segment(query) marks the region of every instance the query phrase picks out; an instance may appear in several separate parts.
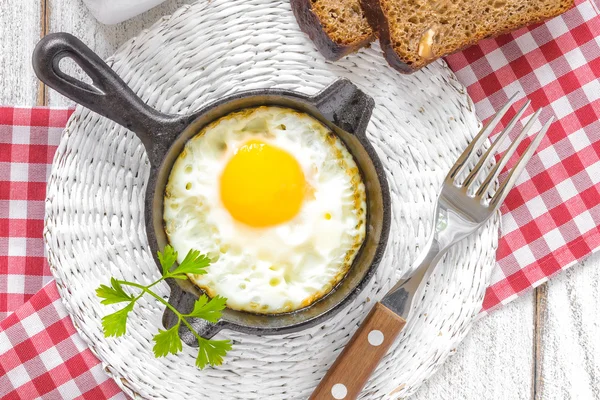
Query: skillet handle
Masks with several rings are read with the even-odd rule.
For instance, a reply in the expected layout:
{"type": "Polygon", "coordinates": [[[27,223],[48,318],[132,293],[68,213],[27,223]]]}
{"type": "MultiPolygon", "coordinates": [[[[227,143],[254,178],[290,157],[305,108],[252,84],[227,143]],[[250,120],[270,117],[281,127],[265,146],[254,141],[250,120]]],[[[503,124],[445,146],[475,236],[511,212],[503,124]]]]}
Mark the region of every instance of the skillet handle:
{"type": "Polygon", "coordinates": [[[154,142],[165,142],[156,139],[160,136],[171,135],[181,132],[190,121],[184,116],[163,114],[150,107],[141,100],[102,59],[77,38],[67,33],[55,33],[45,36],[37,45],[33,54],[33,68],[39,79],[47,85],[70,99],[134,132],[140,138],[150,156],[154,142]],[[79,65],[92,80],[91,85],[68,75],[61,70],[59,63],[63,58],[69,58],[79,65]]]}
{"type": "Polygon", "coordinates": [[[385,355],[405,325],[406,321],[378,301],[351,339],[312,394],[309,400],[325,400],[344,399],[349,400],[356,399],[372,373],[385,355]]]}
{"type": "MultiPolygon", "coordinates": [[[[167,280],[171,290],[169,299],[169,303],[182,313],[188,313],[192,311],[197,297],[187,292],[183,291],[179,285],[172,280],[167,280]]],[[[229,324],[222,320],[216,323],[211,323],[202,319],[197,318],[193,318],[190,322],[197,334],[206,339],[210,339],[222,329],[227,329],[229,324]]],[[[194,347],[198,347],[198,341],[194,334],[182,323],[179,329],[180,337],[185,344],[194,347]]],[[[173,312],[166,308],[162,320],[163,325],[167,330],[177,323],[178,318],[173,312]]]]}
{"type": "Polygon", "coordinates": [[[323,116],[345,131],[352,134],[359,135],[365,135],[367,126],[369,122],[375,104],[373,99],[362,91],[348,79],[342,78],[337,80],[317,94],[313,98],[314,104],[323,116]]]}

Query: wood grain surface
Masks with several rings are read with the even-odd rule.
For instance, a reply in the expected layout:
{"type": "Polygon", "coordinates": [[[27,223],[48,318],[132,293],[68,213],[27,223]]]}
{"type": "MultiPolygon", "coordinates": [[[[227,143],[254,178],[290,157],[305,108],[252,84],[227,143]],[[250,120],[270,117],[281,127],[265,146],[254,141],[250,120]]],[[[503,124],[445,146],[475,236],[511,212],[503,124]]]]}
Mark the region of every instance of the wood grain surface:
{"type": "MultiPolygon", "coordinates": [[[[469,335],[445,365],[412,397],[416,400],[437,399],[458,400],[462,399],[533,400],[551,399],[600,400],[600,287],[600,255],[594,255],[583,263],[557,275],[542,289],[527,294],[477,322],[469,335]]],[[[46,32],[68,31],[77,36],[103,57],[108,57],[119,45],[182,5],[192,3],[192,0],[170,0],[141,16],[114,26],[105,26],[95,21],[80,0],[0,0],[0,44],[0,104],[29,106],[46,103],[53,106],[72,105],[70,101],[51,91],[45,95],[34,75],[31,65],[31,53],[40,36],[46,32]]],[[[81,74],[71,65],[71,71],[81,74]]]]}
{"type": "Polygon", "coordinates": [[[40,22],[42,15],[41,0],[0,0],[0,40],[1,44],[0,51],[0,104],[17,105],[36,105],[38,94],[38,82],[33,72],[31,61],[31,55],[34,47],[40,37],[40,22]]]}
{"type": "Polygon", "coordinates": [[[538,327],[539,349],[536,355],[537,378],[536,383],[535,400],[549,399],[600,400],[600,254],[595,254],[585,261],[560,274],[549,281],[546,298],[539,305],[543,318],[538,327]]]}

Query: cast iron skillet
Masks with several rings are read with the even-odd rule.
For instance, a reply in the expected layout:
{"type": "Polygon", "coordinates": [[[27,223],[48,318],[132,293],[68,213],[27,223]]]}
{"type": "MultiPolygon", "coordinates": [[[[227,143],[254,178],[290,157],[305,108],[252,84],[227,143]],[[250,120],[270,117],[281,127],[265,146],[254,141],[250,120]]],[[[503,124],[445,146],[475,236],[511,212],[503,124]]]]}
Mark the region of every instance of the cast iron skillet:
{"type": "MultiPolygon", "coordinates": [[[[110,119],[134,132],[145,146],[151,167],[145,200],[145,221],[149,246],[157,264],[156,252],[168,243],[163,226],[163,200],[164,190],[171,168],[187,141],[210,122],[237,110],[263,105],[272,105],[292,108],[309,114],[333,130],[344,142],[356,161],[366,186],[367,202],[367,222],[366,239],[347,275],[328,295],[306,308],[290,313],[274,315],[262,315],[226,309],[217,325],[198,320],[192,324],[199,334],[208,338],[225,328],[254,334],[278,334],[296,331],[312,326],[332,316],[357,295],[372,276],[385,250],[390,222],[390,205],[389,192],[382,164],[364,134],[374,106],[374,101],[346,79],[339,79],[313,97],[292,91],[276,89],[264,89],[239,92],[217,100],[190,115],[169,115],[161,113],[145,104],[102,60],[78,39],[67,33],[46,35],[38,44],[33,55],[33,67],[39,79],[58,92],[99,114],[110,119]],[[70,57],[92,78],[93,86],[65,74],[59,67],[59,60],[70,57]]],[[[181,312],[190,312],[194,302],[201,293],[190,281],[168,281],[171,291],[169,302],[181,312]]],[[[181,337],[188,345],[198,345],[195,337],[182,324],[181,337]]],[[[163,318],[164,327],[173,326],[176,317],[167,309],[163,318]]]]}

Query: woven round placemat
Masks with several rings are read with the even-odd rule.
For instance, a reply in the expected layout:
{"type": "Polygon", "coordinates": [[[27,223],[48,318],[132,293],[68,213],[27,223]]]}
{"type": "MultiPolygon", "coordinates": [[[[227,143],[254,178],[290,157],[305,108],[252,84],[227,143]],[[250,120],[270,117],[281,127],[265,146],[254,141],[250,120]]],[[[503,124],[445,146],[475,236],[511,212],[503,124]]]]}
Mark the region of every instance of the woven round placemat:
{"type": "MultiPolygon", "coordinates": [[[[443,61],[410,76],[403,76],[387,66],[376,44],[336,63],[325,62],[308,38],[299,30],[287,0],[211,0],[185,7],[123,45],[108,63],[149,104],[164,112],[186,113],[224,95],[247,89],[273,87],[292,89],[312,94],[338,77],[347,77],[375,99],[376,106],[367,132],[385,166],[392,196],[392,221],[389,244],[376,276],[354,302],[324,324],[286,336],[254,336],[225,330],[218,336],[232,338],[234,345],[221,367],[198,370],[194,365],[195,349],[185,348],[182,353],[158,359],[154,358],[152,337],[161,325],[162,307],[151,298],[142,298],[130,314],[125,337],[105,339],[101,326],[101,317],[117,309],[99,304],[94,290],[111,276],[150,284],[159,275],[148,248],[143,219],[143,197],[149,166],[142,144],[131,132],[81,107],[76,110],[63,134],[49,179],[45,236],[50,264],[62,297],[78,331],[120,387],[131,396],[147,398],[272,399],[306,399],[374,303],[409,269],[430,229],[433,204],[444,175],[478,129],[478,122],[467,94],[443,61]]],[[[363,399],[398,398],[412,394],[445,360],[463,338],[478,313],[493,264],[498,233],[498,218],[494,219],[477,233],[453,248],[431,278],[425,298],[418,303],[416,313],[363,390],[363,399]]],[[[168,297],[168,286],[156,287],[161,295],[168,297]]]]}

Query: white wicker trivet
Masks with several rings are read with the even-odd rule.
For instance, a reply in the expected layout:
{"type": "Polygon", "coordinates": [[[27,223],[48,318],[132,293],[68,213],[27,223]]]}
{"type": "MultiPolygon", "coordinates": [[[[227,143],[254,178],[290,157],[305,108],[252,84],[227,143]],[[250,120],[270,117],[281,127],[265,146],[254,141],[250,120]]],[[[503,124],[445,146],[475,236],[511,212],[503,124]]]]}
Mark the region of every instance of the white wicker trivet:
{"type": "MultiPolygon", "coordinates": [[[[162,111],[184,113],[221,96],[244,89],[278,87],[313,93],[337,77],[347,77],[375,99],[376,107],[367,132],[387,169],[393,203],[391,232],[387,253],[373,280],[351,305],[323,325],[290,335],[261,337],[225,331],[218,335],[232,338],[235,345],[220,368],[198,370],[194,365],[194,350],[186,348],[180,355],[157,359],[152,354],[152,337],[161,324],[162,308],[153,300],[142,299],[128,318],[128,333],[123,338],[103,338],[100,318],[113,309],[99,304],[94,290],[111,276],[148,283],[157,278],[157,269],[147,248],[142,212],[145,183],[149,168],[141,142],[128,131],[82,108],[77,108],[62,138],[49,180],[45,237],[51,266],[62,297],[78,331],[104,365],[106,370],[129,395],[150,398],[264,399],[298,399],[308,397],[375,300],[381,297],[401,275],[406,274],[429,230],[433,203],[445,173],[479,128],[471,101],[446,65],[441,61],[412,76],[402,76],[387,66],[377,45],[335,63],[325,62],[305,35],[299,31],[287,0],[214,0],[183,8],[123,46],[111,60],[112,66],[146,102],[162,111]]],[[[478,313],[494,260],[499,220],[495,217],[480,233],[455,247],[430,281],[430,288],[416,315],[372,377],[361,397],[367,399],[394,398],[409,396],[439,367],[463,338],[478,313]]],[[[167,286],[158,289],[166,298],[167,286]]]]}

